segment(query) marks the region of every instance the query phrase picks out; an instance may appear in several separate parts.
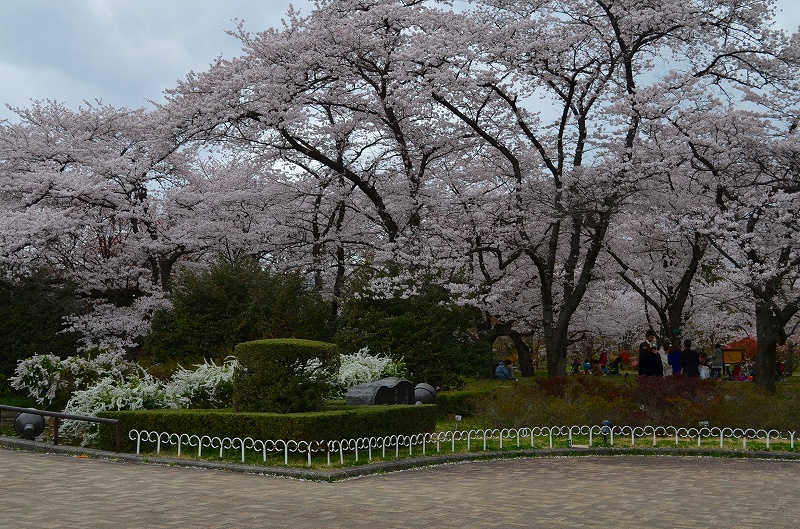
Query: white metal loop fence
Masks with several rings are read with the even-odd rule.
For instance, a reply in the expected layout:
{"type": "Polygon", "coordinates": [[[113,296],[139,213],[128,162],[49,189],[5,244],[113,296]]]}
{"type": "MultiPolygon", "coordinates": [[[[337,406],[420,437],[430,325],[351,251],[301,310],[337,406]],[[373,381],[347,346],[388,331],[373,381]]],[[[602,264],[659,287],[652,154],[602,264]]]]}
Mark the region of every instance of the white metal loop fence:
{"type": "Polygon", "coordinates": [[[242,462],[246,461],[248,453],[266,462],[268,457],[283,457],[284,465],[289,465],[290,454],[302,455],[307,466],[311,466],[314,455],[325,454],[328,466],[332,465],[332,458],[338,459],[340,464],[345,464],[345,456],[352,456],[357,463],[364,454],[369,462],[376,457],[383,459],[419,455],[496,450],[542,448],[536,444],[538,439],[552,450],[559,442],[571,447],[578,441],[588,441],[588,447],[596,446],[600,437],[604,446],[614,446],[624,442],[628,447],[645,446],[652,441],[652,447],[678,446],[682,443],[695,442],[698,447],[718,441],[719,449],[725,449],[725,443],[741,443],[741,450],[748,450],[748,442],[762,442],[768,451],[777,443],[787,444],[794,451],[797,431],[783,432],[779,430],[706,427],[690,428],[667,426],[628,426],[574,425],[563,426],[457,430],[440,432],[323,441],[263,440],[248,437],[242,438],[216,437],[130,429],[127,437],[136,443],[136,454],[141,454],[143,443],[155,445],[155,454],[160,455],[163,449],[176,450],[179,457],[188,450],[196,453],[196,458],[202,458],[204,452],[212,451],[222,459],[226,452],[237,452],[242,462]]]}

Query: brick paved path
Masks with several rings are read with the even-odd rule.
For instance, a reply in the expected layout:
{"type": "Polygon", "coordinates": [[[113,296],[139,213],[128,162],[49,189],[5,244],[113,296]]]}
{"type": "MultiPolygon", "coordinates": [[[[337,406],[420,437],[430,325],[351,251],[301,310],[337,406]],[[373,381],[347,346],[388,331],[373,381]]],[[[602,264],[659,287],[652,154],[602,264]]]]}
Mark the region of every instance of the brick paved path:
{"type": "Polygon", "coordinates": [[[442,528],[531,527],[554,528],[594,527],[613,528],[795,528],[800,526],[800,462],[668,457],[589,457],[484,461],[363,477],[335,483],[318,483],[221,471],[136,464],[0,449],[0,526],[28,528],[168,527],[193,528],[241,527],[334,528],[429,527],[442,528]]]}

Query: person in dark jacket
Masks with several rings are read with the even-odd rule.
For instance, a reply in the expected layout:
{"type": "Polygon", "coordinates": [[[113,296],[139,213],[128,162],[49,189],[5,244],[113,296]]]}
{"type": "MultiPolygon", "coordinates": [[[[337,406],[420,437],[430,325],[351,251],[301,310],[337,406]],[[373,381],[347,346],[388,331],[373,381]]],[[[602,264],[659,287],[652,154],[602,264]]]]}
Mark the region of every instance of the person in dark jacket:
{"type": "Polygon", "coordinates": [[[641,376],[663,376],[663,370],[660,355],[653,350],[655,346],[655,332],[651,329],[646,332],[645,341],[640,344],[639,349],[639,359],[638,374],[641,376]]]}
{"type": "Polygon", "coordinates": [[[683,374],[687,376],[698,377],[700,376],[699,366],[700,366],[699,354],[691,348],[692,342],[688,339],[684,341],[684,348],[681,354],[681,367],[683,374]]]}

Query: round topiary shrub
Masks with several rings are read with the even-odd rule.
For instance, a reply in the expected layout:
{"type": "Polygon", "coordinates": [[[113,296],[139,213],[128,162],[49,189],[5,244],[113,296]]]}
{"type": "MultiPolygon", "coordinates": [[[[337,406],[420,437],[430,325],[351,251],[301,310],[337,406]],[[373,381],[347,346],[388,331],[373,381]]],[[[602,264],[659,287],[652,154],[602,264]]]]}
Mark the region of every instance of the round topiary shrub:
{"type": "Polygon", "coordinates": [[[247,411],[289,413],[320,410],[333,378],[339,367],[339,355],[335,344],[316,341],[296,339],[269,339],[241,343],[235,346],[235,355],[239,363],[234,375],[233,394],[233,404],[236,411],[247,411]]]}

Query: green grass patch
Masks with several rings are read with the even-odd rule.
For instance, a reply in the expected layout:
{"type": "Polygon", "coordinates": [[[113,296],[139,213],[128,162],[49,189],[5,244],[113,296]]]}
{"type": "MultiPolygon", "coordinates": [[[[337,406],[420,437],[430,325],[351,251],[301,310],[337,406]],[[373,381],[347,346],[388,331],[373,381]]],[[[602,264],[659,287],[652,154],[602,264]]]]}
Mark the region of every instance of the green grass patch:
{"type": "MultiPolygon", "coordinates": [[[[483,454],[511,454],[530,451],[569,450],[584,450],[589,447],[589,435],[573,435],[572,440],[567,436],[555,436],[552,440],[547,436],[536,436],[531,444],[531,437],[505,437],[501,440],[496,437],[485,439],[481,436],[466,440],[428,442],[425,446],[415,445],[409,450],[409,446],[387,446],[385,451],[380,447],[373,447],[371,453],[367,448],[341,453],[337,451],[312,453],[310,466],[307,453],[290,452],[287,457],[284,452],[263,453],[246,449],[243,460],[241,449],[224,449],[221,454],[219,448],[203,447],[201,456],[197,456],[197,448],[184,446],[179,456],[176,447],[163,447],[159,455],[152,450],[141,453],[147,457],[177,458],[182,460],[243,464],[268,467],[303,468],[315,470],[329,470],[360,466],[372,463],[407,460],[413,458],[470,454],[479,457],[483,454]]],[[[612,444],[610,438],[605,441],[599,436],[593,436],[591,447],[624,450],[680,449],[707,453],[738,454],[745,452],[768,451],[784,453],[800,453],[800,446],[791,447],[789,439],[771,440],[768,448],[765,440],[748,440],[745,447],[741,440],[724,438],[721,447],[718,437],[704,437],[699,444],[696,439],[680,438],[676,444],[674,437],[656,437],[655,444],[650,436],[632,438],[622,435],[615,435],[612,444]]]]}

